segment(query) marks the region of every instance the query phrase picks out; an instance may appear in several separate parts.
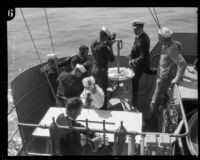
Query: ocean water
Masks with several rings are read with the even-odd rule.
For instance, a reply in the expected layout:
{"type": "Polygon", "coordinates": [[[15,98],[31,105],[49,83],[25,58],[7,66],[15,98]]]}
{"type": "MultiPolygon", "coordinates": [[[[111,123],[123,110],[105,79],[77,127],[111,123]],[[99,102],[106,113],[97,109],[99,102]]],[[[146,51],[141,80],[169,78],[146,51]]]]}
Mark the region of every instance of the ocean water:
{"type": "MultiPolygon", "coordinates": [[[[151,50],[157,42],[157,36],[158,28],[147,7],[136,8],[130,7],[113,8],[109,7],[105,8],[82,8],[48,8],[46,9],[56,55],[59,57],[69,56],[77,53],[80,45],[84,44],[88,46],[96,39],[98,39],[99,29],[104,25],[112,32],[116,33],[118,38],[123,40],[123,47],[121,51],[121,55],[125,55],[129,54],[135,37],[132,30],[130,23],[131,20],[139,19],[145,22],[144,30],[148,33],[151,41],[151,50]]],[[[15,18],[7,23],[8,31],[7,33],[8,39],[8,108],[12,107],[12,97],[9,83],[18,75],[27,69],[32,67],[40,63],[24,22],[19,8],[17,8],[15,18]]],[[[161,7],[156,9],[161,26],[166,26],[170,28],[175,32],[182,32],[197,33],[197,8],[181,7],[161,7]]],[[[46,55],[52,52],[52,48],[45,16],[44,8],[22,8],[23,11],[38,51],[43,62],[47,60],[46,55]]],[[[16,126],[16,114],[14,113],[8,118],[9,124],[9,137],[16,126]]],[[[116,46],[114,46],[114,51],[117,55],[116,46]]]]}

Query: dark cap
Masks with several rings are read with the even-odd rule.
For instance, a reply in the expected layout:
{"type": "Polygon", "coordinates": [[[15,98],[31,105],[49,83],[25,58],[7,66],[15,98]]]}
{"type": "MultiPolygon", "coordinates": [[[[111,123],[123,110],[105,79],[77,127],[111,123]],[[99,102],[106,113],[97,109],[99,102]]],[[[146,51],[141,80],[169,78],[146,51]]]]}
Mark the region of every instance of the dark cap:
{"type": "Polygon", "coordinates": [[[85,45],[81,45],[79,48],[79,50],[81,53],[87,49],[88,50],[90,49],[85,45]]]}

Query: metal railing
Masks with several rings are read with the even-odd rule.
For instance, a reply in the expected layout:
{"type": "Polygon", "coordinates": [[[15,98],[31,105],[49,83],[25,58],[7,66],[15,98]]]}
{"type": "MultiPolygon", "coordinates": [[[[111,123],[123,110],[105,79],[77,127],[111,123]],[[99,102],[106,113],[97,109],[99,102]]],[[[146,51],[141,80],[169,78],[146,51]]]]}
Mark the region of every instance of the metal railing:
{"type": "MultiPolygon", "coordinates": [[[[179,86],[175,85],[175,89],[177,92],[177,96],[179,103],[180,111],[181,109],[182,118],[175,132],[173,133],[169,133],[149,132],[127,132],[126,135],[128,135],[131,137],[131,141],[132,145],[131,149],[129,149],[128,154],[130,155],[134,153],[135,153],[135,137],[136,135],[140,135],[141,137],[141,141],[140,154],[143,155],[144,155],[144,140],[145,136],[150,135],[154,135],[158,137],[159,136],[168,134],[170,137],[174,137],[178,139],[178,144],[179,142],[180,148],[182,145],[182,143],[181,138],[183,137],[187,137],[187,136],[189,132],[189,128],[187,122],[186,116],[184,110],[183,105],[178,87],[179,86]],[[180,133],[181,130],[184,125],[185,127],[185,131],[184,133],[180,133]]],[[[58,126],[59,129],[69,130],[84,131],[92,131],[96,132],[103,133],[104,137],[104,144],[105,142],[105,133],[109,133],[114,134],[115,132],[116,131],[106,129],[105,125],[110,122],[108,122],[102,121],[104,122],[88,121],[87,119],[85,120],[86,126],[87,127],[74,127],[62,126],[58,126]],[[103,125],[103,129],[89,129],[88,127],[88,123],[102,123],[103,125]]],[[[45,129],[49,129],[50,127],[50,125],[31,124],[29,123],[20,123],[19,121],[18,126],[19,128],[22,127],[31,127],[35,128],[37,127],[45,129]]],[[[39,155],[41,154],[33,153],[28,153],[26,150],[26,143],[24,138],[23,133],[21,134],[22,138],[22,142],[25,149],[27,155],[39,155]]],[[[18,129],[17,129],[14,134],[16,134],[19,129],[18,129]]],[[[181,149],[182,154],[184,154],[184,151],[181,149]]],[[[13,136],[8,140],[10,141],[13,137],[13,136]]]]}
{"type": "MultiPolygon", "coordinates": [[[[131,146],[132,147],[128,149],[128,155],[133,155],[135,152],[135,137],[136,135],[140,135],[141,136],[140,149],[140,155],[144,155],[145,153],[145,149],[144,140],[145,136],[150,135],[154,135],[157,137],[162,135],[166,135],[166,134],[170,137],[174,137],[178,139],[178,143],[180,146],[180,148],[183,155],[184,153],[184,151],[183,151],[181,138],[187,136],[189,132],[189,129],[186,118],[180,94],[179,90],[176,84],[175,87],[175,88],[177,92],[179,102],[179,106],[181,110],[182,118],[175,132],[173,133],[169,133],[151,132],[138,132],[132,131],[126,132],[126,135],[128,135],[132,138],[130,138],[129,146],[131,146]],[[181,130],[184,125],[185,127],[185,131],[184,133],[180,133],[181,130]]],[[[88,132],[91,131],[96,132],[103,133],[104,140],[103,140],[105,144],[105,133],[109,133],[114,134],[115,132],[115,131],[107,129],[106,129],[105,125],[106,125],[105,119],[103,122],[97,122],[103,124],[103,129],[92,129],[88,128],[88,122],[90,122],[86,119],[85,121],[86,125],[86,127],[76,127],[62,126],[58,126],[58,129],[77,131],[84,131],[88,132]]],[[[50,125],[31,124],[22,123],[18,123],[18,126],[21,127],[32,127],[36,128],[37,127],[45,129],[49,129],[50,127],[50,125]]],[[[96,121],[92,121],[93,124],[96,121]]],[[[23,140],[23,144],[25,145],[25,143],[23,140]]],[[[122,122],[121,122],[122,124],[124,123],[122,122]]]]}

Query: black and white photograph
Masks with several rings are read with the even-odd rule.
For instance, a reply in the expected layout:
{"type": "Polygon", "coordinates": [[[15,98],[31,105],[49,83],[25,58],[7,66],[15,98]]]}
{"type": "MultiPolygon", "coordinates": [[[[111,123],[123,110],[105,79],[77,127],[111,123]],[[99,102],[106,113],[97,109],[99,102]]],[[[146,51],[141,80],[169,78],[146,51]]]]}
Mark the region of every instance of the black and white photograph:
{"type": "Polygon", "coordinates": [[[7,99],[8,103],[7,114],[8,129],[7,146],[7,156],[113,156],[177,156],[182,155],[199,156],[198,137],[198,7],[52,7],[46,7],[15,7],[9,10],[10,15],[15,14],[13,19],[7,21],[7,56],[8,66],[7,99]]]}

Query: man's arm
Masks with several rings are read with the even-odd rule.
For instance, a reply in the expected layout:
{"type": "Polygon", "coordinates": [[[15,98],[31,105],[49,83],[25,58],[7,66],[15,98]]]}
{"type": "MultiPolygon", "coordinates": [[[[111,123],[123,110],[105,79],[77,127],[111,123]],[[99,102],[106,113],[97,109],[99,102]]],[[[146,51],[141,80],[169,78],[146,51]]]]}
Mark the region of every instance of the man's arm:
{"type": "MultiPolygon", "coordinates": [[[[74,122],[74,126],[77,127],[82,127],[87,128],[85,126],[75,121],[74,122]]],[[[91,131],[89,133],[88,131],[88,136],[92,138],[95,136],[95,132],[91,131]]],[[[87,135],[87,131],[81,131],[82,134],[87,135]]]]}
{"type": "Polygon", "coordinates": [[[104,99],[105,95],[102,89],[97,85],[96,86],[96,92],[94,93],[92,93],[92,98],[94,102],[94,103],[96,106],[96,108],[101,108],[102,107],[104,103],[104,99]]]}
{"type": "Polygon", "coordinates": [[[187,65],[186,61],[185,60],[181,54],[176,48],[173,48],[169,50],[168,54],[173,61],[177,66],[177,72],[175,77],[172,81],[172,83],[178,83],[182,78],[186,69],[187,65]]]}
{"type": "Polygon", "coordinates": [[[103,44],[102,49],[103,47],[103,52],[106,56],[108,61],[113,62],[114,60],[114,55],[113,50],[111,45],[103,44]]]}
{"type": "Polygon", "coordinates": [[[141,41],[140,50],[140,56],[139,57],[134,59],[134,63],[137,65],[139,65],[143,60],[144,62],[144,60],[149,58],[149,54],[148,56],[149,52],[149,46],[150,44],[148,40],[144,39],[141,41]]]}
{"type": "Polygon", "coordinates": [[[71,66],[72,70],[74,69],[76,65],[78,60],[77,57],[78,56],[76,56],[72,58],[71,62],[71,66]]]}

